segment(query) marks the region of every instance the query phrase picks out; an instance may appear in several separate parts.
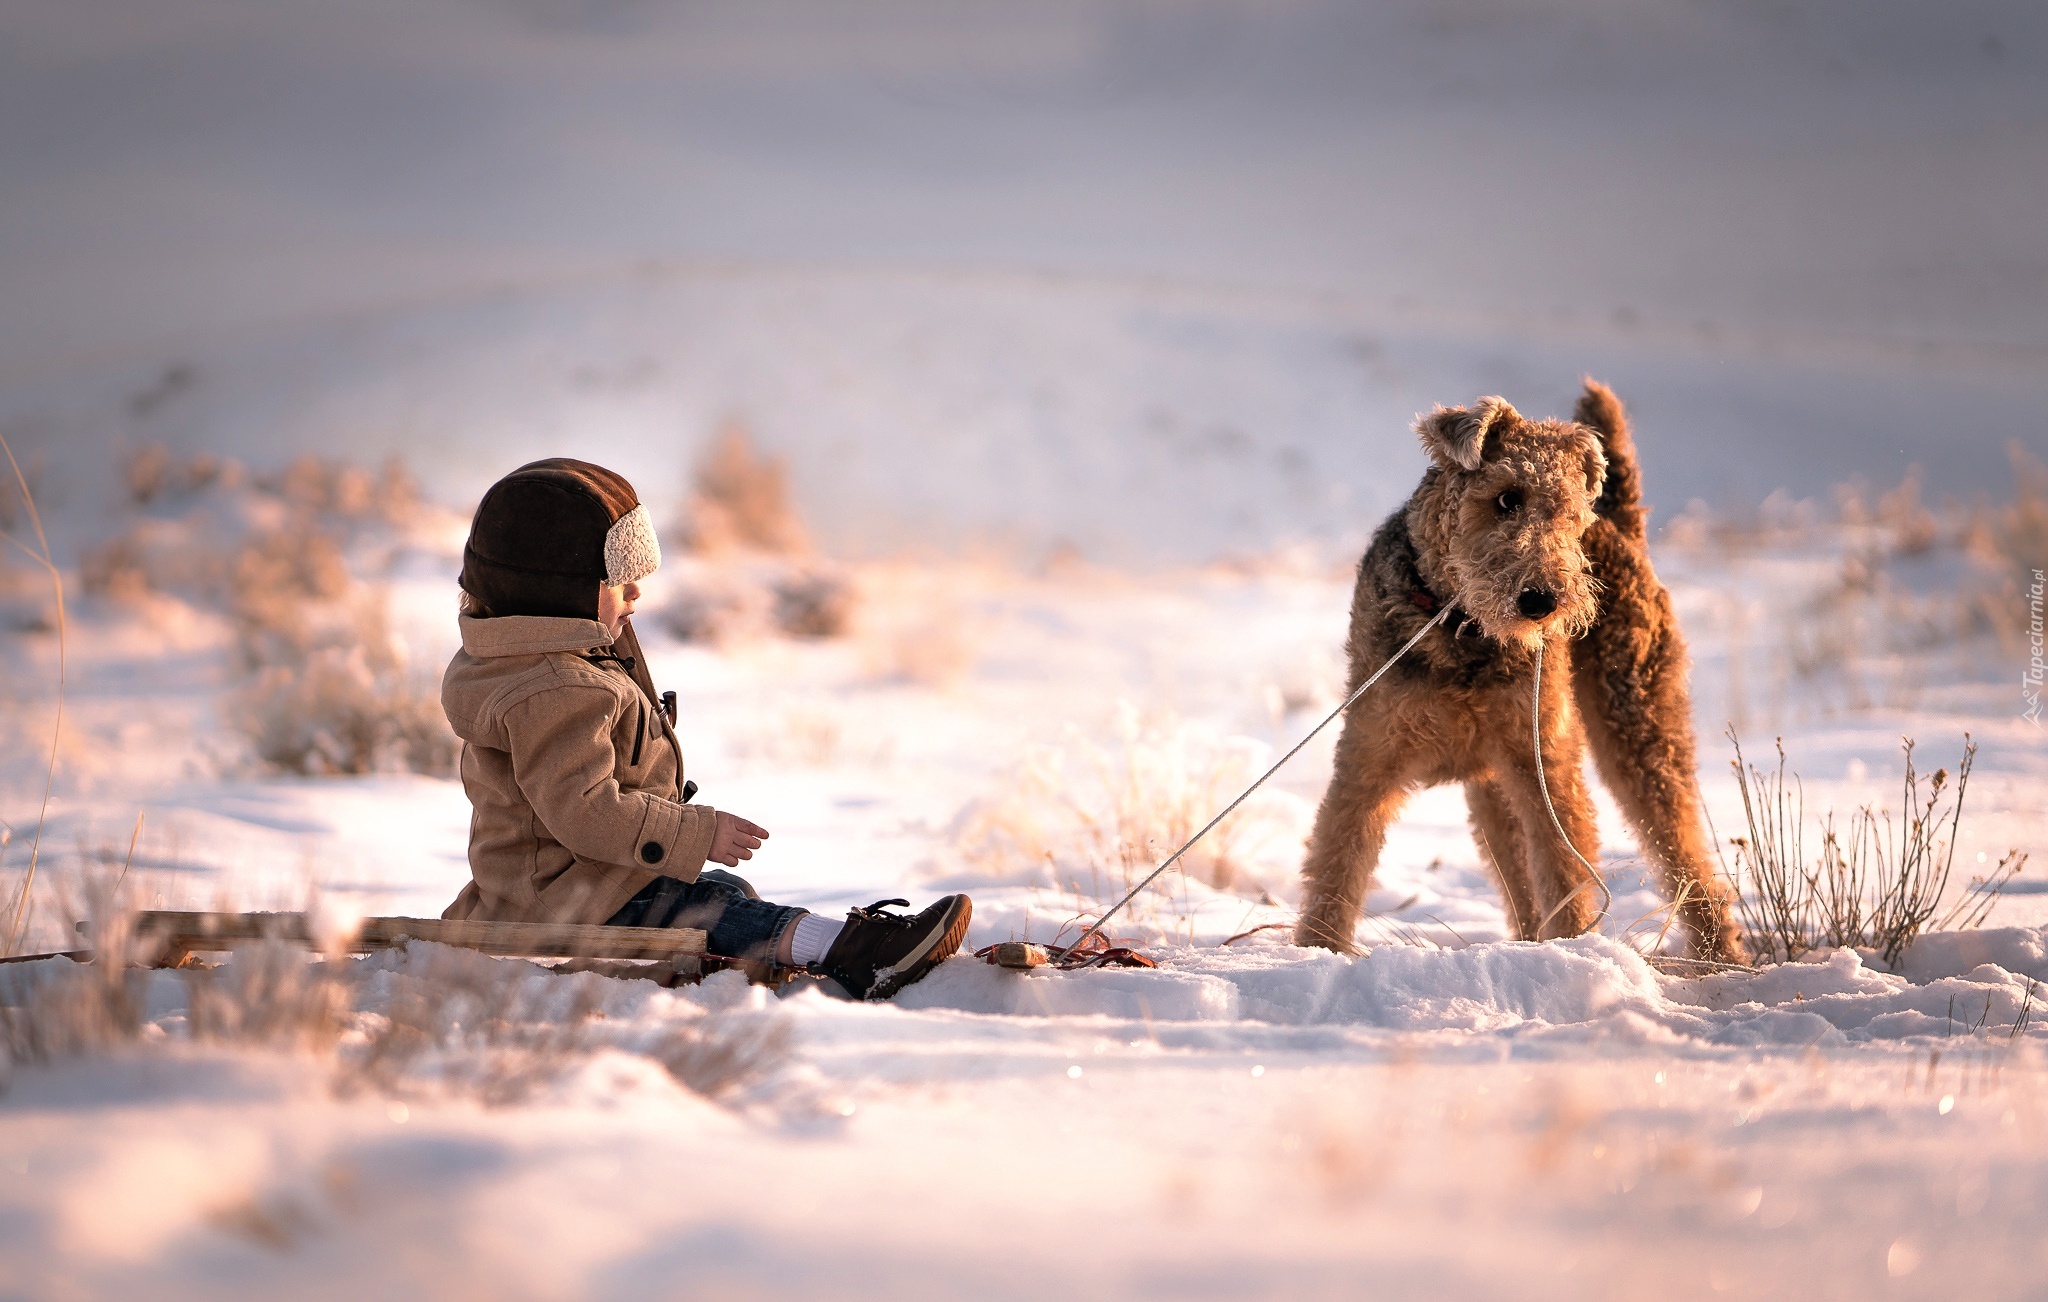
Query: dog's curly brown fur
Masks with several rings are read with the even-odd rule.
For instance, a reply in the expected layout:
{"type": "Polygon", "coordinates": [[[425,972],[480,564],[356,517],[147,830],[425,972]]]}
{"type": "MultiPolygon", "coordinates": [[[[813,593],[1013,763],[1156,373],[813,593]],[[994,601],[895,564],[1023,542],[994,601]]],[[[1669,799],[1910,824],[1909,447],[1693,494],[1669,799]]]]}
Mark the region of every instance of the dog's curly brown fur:
{"type": "Polygon", "coordinates": [[[1667,593],[1650,566],[1631,430],[1621,403],[1607,387],[1588,379],[1571,422],[1526,420],[1501,398],[1483,398],[1471,408],[1439,408],[1416,423],[1432,464],[1408,504],[1383,523],[1359,567],[1347,644],[1352,689],[1447,605],[1451,612],[1348,714],[1309,846],[1297,942],[1347,951],[1389,827],[1410,791],[1445,782],[1463,783],[1476,839],[1498,878],[1518,938],[1580,934],[1597,923],[1597,891],[1552,824],[1538,786],[1530,713],[1536,647],[1546,652],[1540,712],[1544,774],[1560,825],[1581,854],[1598,863],[1593,808],[1581,769],[1588,749],[1670,894],[1697,956],[1741,962],[1742,944],[1729,914],[1730,894],[1708,862],[1697,791],[1685,645],[1667,593]]]}

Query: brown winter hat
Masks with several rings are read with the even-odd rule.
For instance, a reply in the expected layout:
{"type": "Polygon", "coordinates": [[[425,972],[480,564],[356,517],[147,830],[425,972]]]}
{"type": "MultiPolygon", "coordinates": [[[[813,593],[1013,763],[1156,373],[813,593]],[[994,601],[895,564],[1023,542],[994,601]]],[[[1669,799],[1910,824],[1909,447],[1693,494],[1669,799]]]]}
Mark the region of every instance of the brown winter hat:
{"type": "Polygon", "coordinates": [[[552,458],[524,465],[490,487],[477,510],[465,549],[460,585],[495,616],[520,615],[596,619],[598,583],[620,584],[644,578],[660,565],[659,545],[647,513],[627,479],[598,465],[567,458],[552,458]]]}

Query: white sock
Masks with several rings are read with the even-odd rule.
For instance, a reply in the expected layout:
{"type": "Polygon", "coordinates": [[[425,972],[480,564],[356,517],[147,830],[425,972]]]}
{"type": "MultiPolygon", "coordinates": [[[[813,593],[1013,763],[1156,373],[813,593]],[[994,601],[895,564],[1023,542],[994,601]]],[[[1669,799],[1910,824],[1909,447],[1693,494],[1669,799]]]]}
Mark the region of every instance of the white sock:
{"type": "Polygon", "coordinates": [[[823,959],[843,927],[843,922],[828,920],[808,911],[796,919],[792,926],[791,956],[793,964],[800,966],[814,963],[823,959]]]}

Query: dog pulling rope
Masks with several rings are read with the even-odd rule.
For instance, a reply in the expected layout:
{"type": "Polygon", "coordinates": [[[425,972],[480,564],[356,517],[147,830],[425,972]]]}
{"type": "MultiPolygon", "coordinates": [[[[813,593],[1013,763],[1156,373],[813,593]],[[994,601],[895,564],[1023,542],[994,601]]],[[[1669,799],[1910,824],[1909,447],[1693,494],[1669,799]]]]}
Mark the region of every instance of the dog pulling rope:
{"type": "MultiPolygon", "coordinates": [[[[1450,614],[1453,608],[1445,605],[1367,679],[1232,802],[1110,908],[1064,953],[1079,957],[1088,941],[1099,934],[1108,921],[1192,848],[1307,745],[1309,741],[1365,694],[1386,672],[1450,614]]],[[[1597,869],[1580,854],[1564,832],[1551,801],[1544,773],[1540,725],[1542,643],[1537,645],[1532,703],[1532,736],[1539,788],[1555,830],[1575,859],[1586,868],[1588,876],[1545,915],[1538,927],[1538,932],[1590,884],[1600,889],[1603,899],[1600,916],[1604,916],[1613,899],[1597,869]]]]}

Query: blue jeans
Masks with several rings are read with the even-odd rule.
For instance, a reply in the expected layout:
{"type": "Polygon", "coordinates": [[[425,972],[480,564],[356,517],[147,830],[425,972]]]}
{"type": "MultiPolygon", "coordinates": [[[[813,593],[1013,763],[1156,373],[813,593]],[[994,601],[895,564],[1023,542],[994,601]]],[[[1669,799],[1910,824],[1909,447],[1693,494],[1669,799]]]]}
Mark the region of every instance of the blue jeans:
{"type": "Polygon", "coordinates": [[[607,925],[701,929],[708,933],[707,948],[711,954],[727,958],[772,961],[783,933],[807,910],[762,901],[748,882],[730,872],[706,867],[694,882],[659,876],[607,920],[607,925]]]}

